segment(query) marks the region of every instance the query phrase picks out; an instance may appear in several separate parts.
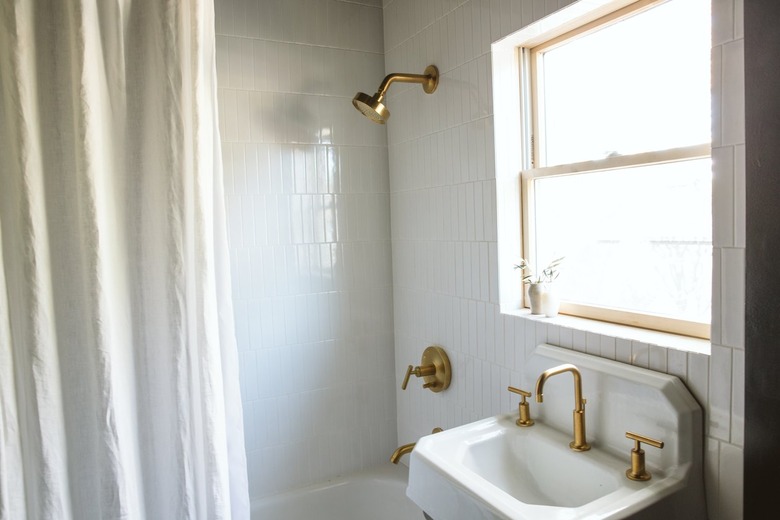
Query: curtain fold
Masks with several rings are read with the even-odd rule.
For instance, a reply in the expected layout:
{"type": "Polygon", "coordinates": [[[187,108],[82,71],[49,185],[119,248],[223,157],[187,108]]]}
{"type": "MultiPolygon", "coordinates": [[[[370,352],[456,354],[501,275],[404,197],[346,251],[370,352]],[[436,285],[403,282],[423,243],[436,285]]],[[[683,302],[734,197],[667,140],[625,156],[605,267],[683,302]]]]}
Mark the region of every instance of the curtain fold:
{"type": "Polygon", "coordinates": [[[213,3],[207,0],[72,0],[61,2],[0,0],[0,519],[247,519],[249,514],[237,356],[234,330],[217,118],[213,3]]]}

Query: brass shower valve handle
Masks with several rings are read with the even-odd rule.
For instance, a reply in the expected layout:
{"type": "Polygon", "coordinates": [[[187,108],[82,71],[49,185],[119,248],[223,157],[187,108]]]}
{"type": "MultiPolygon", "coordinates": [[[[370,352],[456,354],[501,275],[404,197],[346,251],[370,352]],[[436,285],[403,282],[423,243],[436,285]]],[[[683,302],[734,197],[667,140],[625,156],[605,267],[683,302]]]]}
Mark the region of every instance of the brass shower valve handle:
{"type": "MultiPolygon", "coordinates": [[[[434,375],[436,371],[436,367],[434,365],[420,366],[415,367],[409,364],[402,384],[402,389],[406,390],[409,380],[412,374],[419,378],[420,377],[434,375]]],[[[429,388],[432,383],[427,383],[422,386],[425,388],[429,388]]]]}
{"type": "Polygon", "coordinates": [[[533,395],[531,393],[511,386],[509,385],[508,390],[521,396],[521,400],[519,404],[519,417],[516,423],[517,426],[524,427],[528,427],[534,425],[534,420],[530,416],[530,412],[529,403],[525,400],[533,395]]]}
{"type": "Polygon", "coordinates": [[[664,442],[631,432],[626,431],[626,437],[635,441],[634,447],[631,451],[631,467],[625,471],[627,478],[637,481],[646,481],[651,479],[651,474],[645,469],[645,453],[640,444],[643,443],[661,449],[664,447],[664,442]]]}
{"type": "Polygon", "coordinates": [[[451,380],[451,366],[446,352],[440,346],[430,346],[425,349],[419,366],[408,365],[401,387],[403,391],[406,389],[412,374],[419,378],[423,378],[423,383],[422,387],[437,393],[443,391],[449,387],[451,380]]]}

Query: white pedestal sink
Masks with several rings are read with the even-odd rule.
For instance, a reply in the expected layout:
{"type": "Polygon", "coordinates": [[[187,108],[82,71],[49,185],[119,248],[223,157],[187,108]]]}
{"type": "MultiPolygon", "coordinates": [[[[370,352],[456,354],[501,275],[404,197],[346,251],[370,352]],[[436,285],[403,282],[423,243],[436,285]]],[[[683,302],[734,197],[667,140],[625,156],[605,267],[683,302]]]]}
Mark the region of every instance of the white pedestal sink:
{"type": "Polygon", "coordinates": [[[501,519],[524,520],[654,518],[695,520],[707,518],[702,475],[703,439],[701,409],[679,378],[548,345],[540,345],[526,363],[520,385],[531,392],[539,373],[564,363],[573,363],[582,373],[583,396],[587,399],[586,417],[589,451],[577,452],[568,448],[572,435],[573,384],[570,376],[563,374],[549,379],[544,388],[544,403],[531,403],[534,426],[517,427],[517,413],[496,416],[424,437],[417,442],[410,460],[408,496],[434,520],[458,520],[501,519]],[[664,449],[646,448],[646,464],[653,477],[644,483],[626,478],[633,442],[625,437],[626,430],[664,441],[664,449]]]}

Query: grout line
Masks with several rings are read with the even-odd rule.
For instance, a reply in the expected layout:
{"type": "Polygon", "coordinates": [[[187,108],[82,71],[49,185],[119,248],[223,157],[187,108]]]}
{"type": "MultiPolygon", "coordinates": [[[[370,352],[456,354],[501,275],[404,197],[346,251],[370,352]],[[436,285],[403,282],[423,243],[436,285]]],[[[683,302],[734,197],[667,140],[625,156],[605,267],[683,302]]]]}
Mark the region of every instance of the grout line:
{"type": "Polygon", "coordinates": [[[322,48],[352,52],[358,52],[377,55],[375,56],[385,56],[385,52],[379,52],[375,51],[349,48],[350,47],[342,47],[304,42],[300,42],[285,40],[281,40],[257,37],[226,34],[221,34],[217,33],[215,36],[219,37],[240,39],[243,40],[271,42],[283,44],[322,48]]]}

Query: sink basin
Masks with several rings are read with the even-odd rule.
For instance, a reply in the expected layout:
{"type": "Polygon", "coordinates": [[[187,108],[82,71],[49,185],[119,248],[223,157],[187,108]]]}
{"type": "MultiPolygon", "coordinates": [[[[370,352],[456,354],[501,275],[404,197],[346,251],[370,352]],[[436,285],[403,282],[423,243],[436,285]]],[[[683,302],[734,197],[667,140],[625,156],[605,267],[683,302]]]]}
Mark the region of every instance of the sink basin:
{"type": "Polygon", "coordinates": [[[545,388],[543,404],[533,403],[532,414],[536,422],[530,428],[515,425],[517,413],[501,414],[421,438],[411,455],[407,495],[434,520],[529,519],[561,520],[565,519],[674,518],[697,519],[706,517],[701,464],[702,448],[701,410],[680,381],[674,377],[543,344],[526,363],[527,375],[521,384],[532,389],[537,374],[562,362],[575,364],[582,372],[583,392],[588,399],[586,415],[590,451],[577,452],[568,448],[572,437],[572,381],[559,375],[560,384],[554,387],[552,378],[545,388]],[[646,447],[647,468],[653,476],[649,481],[634,481],[626,477],[633,442],[624,436],[628,430],[663,439],[664,450],[646,447]]]}
{"type": "MultiPolygon", "coordinates": [[[[465,469],[518,500],[527,504],[576,508],[582,506],[618,489],[622,484],[621,474],[628,466],[625,462],[596,450],[576,454],[566,448],[570,438],[541,424],[538,428],[516,428],[513,416],[503,416],[485,421],[486,430],[470,438],[463,446],[460,462],[465,469]]],[[[457,448],[443,444],[437,448],[457,448]]]]}
{"type": "Polygon", "coordinates": [[[653,477],[649,483],[631,481],[624,476],[630,464],[628,455],[622,459],[595,447],[586,452],[575,452],[569,449],[570,436],[539,423],[529,428],[520,428],[515,425],[516,415],[508,414],[490,418],[421,439],[412,453],[409,496],[434,519],[470,519],[480,518],[529,519],[623,518],[680,487],[683,476],[678,471],[671,475],[651,467],[653,477]],[[447,507],[442,509],[426,502],[436,496],[441,496],[447,507]]]}

